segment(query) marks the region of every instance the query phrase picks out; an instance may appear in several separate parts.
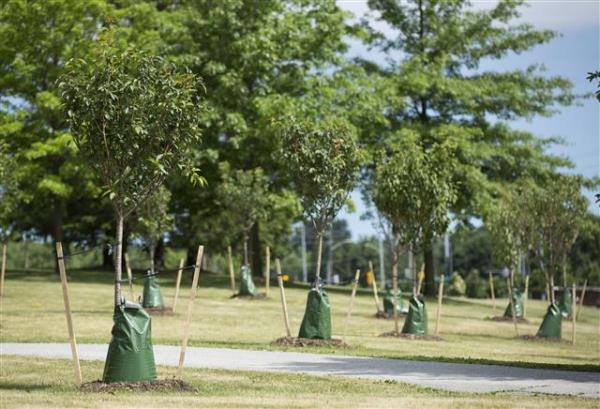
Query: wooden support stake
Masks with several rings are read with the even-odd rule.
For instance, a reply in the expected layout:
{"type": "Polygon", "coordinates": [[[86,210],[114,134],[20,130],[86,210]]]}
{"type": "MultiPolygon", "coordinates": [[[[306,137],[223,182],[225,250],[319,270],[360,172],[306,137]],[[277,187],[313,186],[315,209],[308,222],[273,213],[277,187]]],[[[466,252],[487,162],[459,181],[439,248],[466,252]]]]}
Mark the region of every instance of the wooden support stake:
{"type": "Polygon", "coordinates": [[[493,306],[493,315],[495,318],[496,314],[496,303],[494,286],[492,273],[493,272],[489,271],[489,278],[490,292],[492,300],[493,306]]]}
{"type": "Polygon", "coordinates": [[[359,281],[360,269],[357,269],[355,275],[353,285],[350,302],[349,307],[346,318],[342,337],[342,341],[344,341],[346,335],[347,329],[351,315],[352,310],[357,289],[359,281]]]}
{"type": "Polygon", "coordinates": [[[191,290],[190,299],[188,303],[188,308],[186,320],[184,330],[182,344],[179,361],[178,374],[179,379],[182,377],[183,365],[189,337],[189,329],[193,307],[194,301],[197,293],[197,289],[203,254],[204,250],[204,246],[200,245],[198,249],[194,272],[191,290]]]}
{"type": "Polygon", "coordinates": [[[526,318],[527,316],[527,311],[528,297],[529,279],[529,275],[526,275],[525,278],[525,288],[523,312],[523,318],[526,318]]]}
{"type": "Polygon", "coordinates": [[[266,256],[265,283],[265,296],[267,297],[269,296],[270,278],[270,249],[268,245],[266,248],[266,256]]]}
{"type": "Polygon", "coordinates": [[[4,285],[5,275],[7,260],[7,245],[5,242],[2,247],[2,261],[0,277],[0,297],[4,297],[4,285]]]}
{"type": "Polygon", "coordinates": [[[183,267],[184,267],[185,260],[183,257],[180,261],[179,269],[178,270],[176,280],[176,285],[174,298],[173,305],[172,309],[174,314],[176,311],[176,307],[178,300],[179,293],[181,280],[182,276],[183,267]]]}
{"type": "Polygon", "coordinates": [[[134,295],[132,279],[132,272],[127,253],[124,253],[124,258],[126,270],[128,278],[130,297],[131,300],[134,301],[134,295]]]}
{"type": "Polygon", "coordinates": [[[572,322],[572,344],[575,345],[576,339],[576,313],[575,313],[577,305],[576,300],[576,287],[574,282],[572,285],[572,312],[571,316],[572,322]]]}
{"type": "Polygon", "coordinates": [[[422,283],[424,278],[424,264],[423,264],[418,274],[418,283],[417,288],[416,295],[419,295],[421,292],[422,283]]]}
{"type": "Polygon", "coordinates": [[[375,275],[373,272],[373,268],[372,263],[373,262],[369,261],[369,271],[371,272],[372,276],[372,286],[376,307],[378,313],[381,312],[378,295],[377,286],[376,282],[375,275]]]}
{"type": "Polygon", "coordinates": [[[287,307],[283,282],[281,269],[280,262],[277,257],[275,260],[276,271],[277,275],[277,279],[280,291],[280,296],[283,312],[286,331],[287,337],[291,338],[290,326],[287,307]]]}
{"type": "Polygon", "coordinates": [[[581,296],[580,299],[579,305],[576,314],[576,319],[578,320],[580,312],[582,308],[587,285],[587,280],[585,280],[584,283],[581,296]]]}
{"type": "Polygon", "coordinates": [[[57,242],[56,247],[63,297],[64,304],[71,349],[74,364],[75,374],[77,384],[82,384],[82,376],[77,345],[73,327],[72,316],[68,288],[63,252],[62,246],[61,242],[57,242]]]}
{"type": "Polygon", "coordinates": [[[518,330],[517,326],[516,315],[515,306],[513,302],[513,289],[511,285],[511,281],[510,278],[507,278],[507,287],[509,291],[509,297],[511,309],[511,313],[514,326],[516,335],[518,336],[518,330]]]}
{"type": "Polygon", "coordinates": [[[438,302],[436,316],[436,321],[435,334],[437,335],[439,332],[439,328],[441,313],[442,301],[443,297],[444,285],[444,277],[442,274],[440,277],[440,283],[438,287],[438,302]]]}
{"type": "Polygon", "coordinates": [[[231,246],[228,246],[228,265],[229,269],[230,281],[231,291],[235,294],[236,290],[235,279],[233,262],[232,255],[232,251],[231,246]]]}

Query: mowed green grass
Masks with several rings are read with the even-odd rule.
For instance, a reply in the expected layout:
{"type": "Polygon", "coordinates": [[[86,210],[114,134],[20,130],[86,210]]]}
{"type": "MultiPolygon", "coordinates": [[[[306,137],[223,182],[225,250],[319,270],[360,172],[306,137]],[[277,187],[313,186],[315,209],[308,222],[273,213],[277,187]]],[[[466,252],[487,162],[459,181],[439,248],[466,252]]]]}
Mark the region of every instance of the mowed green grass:
{"type": "MultiPolygon", "coordinates": [[[[112,393],[80,392],[73,383],[72,363],[67,360],[35,359],[3,355],[0,370],[0,407],[7,409],[14,408],[185,408],[199,407],[222,408],[313,408],[317,407],[338,408],[360,407],[367,408],[383,407],[432,409],[441,407],[448,408],[559,408],[576,407],[580,409],[597,408],[598,400],[570,396],[528,395],[503,393],[487,394],[474,394],[439,391],[396,382],[355,380],[333,377],[201,369],[185,369],[184,380],[199,390],[195,392],[120,392],[112,393]]],[[[102,371],[103,363],[98,361],[84,361],[81,366],[85,381],[95,380],[102,371]]],[[[158,367],[158,374],[163,379],[175,376],[176,368],[158,367]]]]}
{"type": "MultiPolygon", "coordinates": [[[[365,290],[357,295],[345,340],[352,346],[346,349],[320,348],[306,348],[305,351],[382,357],[492,363],[523,366],[542,366],[575,369],[600,370],[600,320],[598,309],[584,306],[577,324],[577,344],[521,340],[516,338],[512,322],[496,322],[484,319],[492,315],[491,300],[444,299],[440,334],[442,341],[411,340],[379,337],[382,333],[393,329],[393,322],[374,318],[376,310],[372,294],[365,290]]],[[[200,276],[200,286],[193,310],[189,345],[263,349],[284,349],[270,345],[273,340],[285,335],[278,288],[273,284],[268,299],[232,299],[227,276],[207,273],[200,276]]],[[[60,282],[54,272],[8,272],[6,279],[0,324],[2,342],[68,342],[60,282]]],[[[75,331],[79,343],[109,343],[112,323],[112,272],[69,270],[69,286],[75,331]]],[[[154,316],[152,323],[153,343],[177,345],[181,340],[190,291],[191,274],[188,270],[184,277],[177,311],[174,316],[154,316]]],[[[350,297],[348,290],[330,292],[334,336],[341,337],[350,297]]],[[[302,288],[287,288],[286,292],[292,331],[296,335],[304,312],[307,290],[302,288]]],[[[519,335],[535,334],[547,307],[545,302],[529,300],[528,309],[529,324],[518,324],[519,335]]],[[[173,303],[175,274],[169,274],[161,280],[164,299],[169,306],[173,303]]],[[[427,301],[430,332],[434,331],[436,311],[435,299],[427,301]]],[[[563,320],[563,339],[571,339],[571,322],[563,320]]],[[[498,299],[498,314],[503,312],[508,299],[498,299]]],[[[142,290],[142,284],[135,284],[136,299],[142,290]]],[[[260,284],[259,291],[265,291],[260,284]]]]}

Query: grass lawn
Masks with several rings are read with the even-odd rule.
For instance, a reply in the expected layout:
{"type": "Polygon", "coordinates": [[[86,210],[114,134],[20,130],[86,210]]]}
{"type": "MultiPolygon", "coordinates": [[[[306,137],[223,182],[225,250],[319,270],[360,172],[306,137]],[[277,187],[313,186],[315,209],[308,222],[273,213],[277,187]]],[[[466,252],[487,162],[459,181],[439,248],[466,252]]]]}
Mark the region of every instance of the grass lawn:
{"type": "MultiPolygon", "coordinates": [[[[558,367],[565,369],[583,369],[600,371],[599,311],[592,307],[583,307],[577,326],[577,342],[574,346],[567,342],[557,343],[516,339],[512,322],[496,322],[484,319],[492,315],[491,300],[445,299],[442,314],[441,341],[420,341],[377,337],[382,333],[393,329],[393,322],[374,318],[375,304],[371,293],[365,291],[358,293],[346,339],[352,348],[341,350],[326,348],[307,348],[306,351],[413,359],[442,359],[447,361],[497,363],[510,365],[558,367]]],[[[200,288],[193,313],[190,346],[211,346],[262,349],[283,349],[269,345],[271,341],[285,334],[277,286],[272,284],[270,298],[261,300],[231,299],[227,276],[203,273],[200,278],[200,288]]],[[[60,282],[53,272],[21,272],[9,271],[7,275],[0,324],[2,342],[68,342],[60,282]]],[[[74,327],[79,343],[109,343],[112,323],[112,272],[69,270],[71,303],[74,311],[74,327]]],[[[153,318],[152,327],[154,344],[180,344],[192,273],[186,271],[177,313],[173,316],[157,316],[153,318]]],[[[303,315],[307,289],[289,288],[286,292],[293,335],[296,335],[303,315]]],[[[333,335],[341,336],[349,298],[349,291],[331,291],[333,335]]],[[[519,335],[535,334],[545,312],[546,302],[530,300],[528,308],[529,324],[519,324],[519,335]]],[[[174,273],[161,280],[165,300],[170,306],[174,293],[174,273]]],[[[430,298],[428,305],[430,331],[434,329],[436,308],[435,301],[430,298]]],[[[563,321],[563,339],[571,339],[571,321],[563,321]]],[[[499,299],[498,314],[504,309],[508,299],[499,299]]],[[[138,283],[135,287],[136,294],[141,294],[142,287],[138,283]]]]}
{"type": "MultiPolygon", "coordinates": [[[[563,408],[567,407],[588,408],[597,408],[597,400],[569,396],[527,395],[501,393],[489,394],[471,394],[440,391],[399,383],[289,374],[215,370],[186,370],[183,377],[199,392],[130,392],[108,393],[79,392],[72,382],[73,376],[72,363],[66,360],[36,359],[8,356],[3,356],[0,372],[0,408],[120,408],[124,407],[139,408],[223,407],[236,408],[295,407],[312,408],[317,407],[344,408],[350,407],[465,408],[563,408]]],[[[94,361],[82,361],[84,381],[95,380],[102,371],[103,363],[94,361]]],[[[176,369],[168,367],[158,367],[160,378],[174,377],[176,369]]]]}

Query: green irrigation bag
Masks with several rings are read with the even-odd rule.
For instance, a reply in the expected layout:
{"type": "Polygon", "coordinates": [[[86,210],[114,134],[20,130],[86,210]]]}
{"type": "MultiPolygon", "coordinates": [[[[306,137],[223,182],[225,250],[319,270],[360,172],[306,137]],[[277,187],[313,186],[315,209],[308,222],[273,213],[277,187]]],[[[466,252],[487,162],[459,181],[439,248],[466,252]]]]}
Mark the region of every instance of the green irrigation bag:
{"type": "Polygon", "coordinates": [[[114,325],[112,329],[112,338],[110,342],[103,375],[103,382],[108,383],[125,381],[132,382],[156,379],[156,373],[154,357],[151,339],[151,318],[138,304],[136,308],[116,307],[113,316],[114,325]]]}
{"type": "Polygon", "coordinates": [[[558,306],[560,310],[563,317],[567,318],[571,316],[572,304],[572,298],[571,289],[567,288],[564,288],[563,292],[562,292],[558,306]]]}
{"type": "Polygon", "coordinates": [[[413,296],[410,302],[409,309],[401,332],[405,334],[414,334],[423,335],[427,333],[428,322],[425,304],[422,296],[413,296]]]}
{"type": "MultiPolygon", "coordinates": [[[[512,297],[515,310],[515,318],[522,318],[524,309],[523,305],[524,301],[523,295],[518,288],[514,288],[513,291],[512,297]]],[[[509,302],[506,308],[504,313],[504,317],[508,317],[512,318],[512,314],[511,303],[509,302]]]]}
{"type": "Polygon", "coordinates": [[[538,337],[551,338],[561,338],[561,326],[562,318],[560,309],[557,304],[550,304],[545,315],[541,325],[538,330],[537,335],[538,337]]]}
{"type": "Polygon", "coordinates": [[[245,295],[256,296],[257,292],[256,288],[253,282],[250,267],[247,265],[243,265],[241,269],[240,278],[240,286],[239,295],[245,295]]]}
{"type": "Polygon", "coordinates": [[[158,280],[154,277],[149,277],[145,279],[143,294],[143,302],[142,306],[145,308],[163,308],[165,307],[160,287],[158,280]]]}
{"type": "MultiPolygon", "coordinates": [[[[394,308],[394,297],[391,289],[387,288],[383,300],[384,312],[392,317],[394,308]]],[[[397,313],[400,314],[405,313],[403,300],[402,298],[402,294],[400,290],[398,290],[398,294],[396,298],[397,301],[396,306],[397,313]]]]}
{"type": "Polygon", "coordinates": [[[307,301],[304,317],[300,328],[298,338],[331,340],[331,321],[330,304],[328,296],[324,289],[314,288],[309,291],[307,301]]]}

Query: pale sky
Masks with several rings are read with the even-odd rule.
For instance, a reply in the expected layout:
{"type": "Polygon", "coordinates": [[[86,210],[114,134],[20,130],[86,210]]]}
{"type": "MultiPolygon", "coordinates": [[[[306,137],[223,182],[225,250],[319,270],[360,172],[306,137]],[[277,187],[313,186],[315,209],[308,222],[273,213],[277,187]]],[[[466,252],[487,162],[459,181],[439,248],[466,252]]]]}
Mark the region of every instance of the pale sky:
{"type": "MultiPolygon", "coordinates": [[[[536,28],[560,31],[561,36],[548,43],[523,54],[510,56],[503,60],[482,64],[481,70],[506,70],[526,67],[531,64],[542,64],[546,66],[548,76],[559,75],[572,81],[575,93],[590,93],[596,88],[585,79],[588,71],[600,69],[600,0],[538,0],[529,2],[522,9],[522,20],[533,24],[536,28]]],[[[560,136],[566,141],[565,145],[553,147],[550,151],[555,154],[568,157],[576,164],[575,172],[589,177],[600,176],[600,105],[596,99],[590,98],[582,101],[579,105],[565,108],[559,107],[560,113],[550,118],[537,117],[530,121],[516,121],[512,123],[513,128],[529,131],[541,137],[560,136]]],[[[354,192],[352,196],[357,208],[357,212],[349,215],[344,209],[338,217],[347,220],[355,240],[360,236],[377,234],[370,221],[360,221],[360,216],[366,210],[358,192],[354,192]]],[[[368,8],[365,0],[337,0],[340,6],[358,16],[363,16],[368,8]]],[[[350,54],[373,57],[365,47],[357,44],[352,44],[350,54]]],[[[497,1],[472,1],[475,8],[488,8],[493,6],[497,1]]],[[[594,213],[599,214],[597,205],[592,206],[594,213]]],[[[387,27],[381,24],[378,28],[389,31],[387,27]]],[[[586,192],[588,198],[592,199],[592,192],[586,192]]]]}

